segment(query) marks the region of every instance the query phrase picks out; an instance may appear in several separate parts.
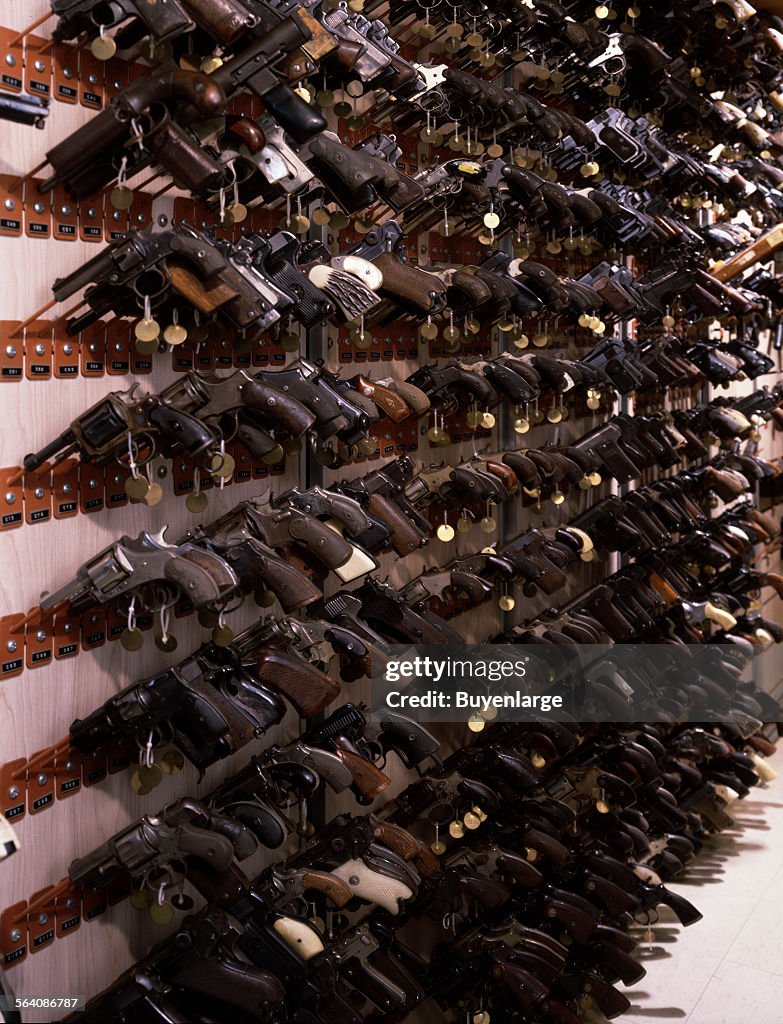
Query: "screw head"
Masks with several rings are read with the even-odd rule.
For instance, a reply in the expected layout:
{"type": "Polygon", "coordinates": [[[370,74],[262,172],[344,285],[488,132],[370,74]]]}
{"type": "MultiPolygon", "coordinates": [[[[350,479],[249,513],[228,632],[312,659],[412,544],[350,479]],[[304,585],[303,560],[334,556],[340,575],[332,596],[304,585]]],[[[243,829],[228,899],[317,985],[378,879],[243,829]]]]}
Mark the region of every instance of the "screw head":
{"type": "Polygon", "coordinates": [[[69,771],[73,771],[75,767],[75,762],[68,760],[70,761],[66,762],[65,768],[69,771]]]}
{"type": "Polygon", "coordinates": [[[66,79],[70,79],[73,77],[74,73],[72,69],[67,67],[63,69],[63,75],[66,79]]]}
{"type": "Polygon", "coordinates": [[[39,343],[35,347],[35,351],[36,355],[40,356],[44,355],[46,350],[44,344],[39,343]]]}
{"type": "Polygon", "coordinates": [[[16,66],[16,60],[15,56],[11,54],[7,54],[5,58],[6,64],[10,67],[16,66]]]}
{"type": "Polygon", "coordinates": [[[89,207],[87,211],[87,215],[92,218],[96,217],[97,215],[97,209],[93,207],[89,207]]]}
{"type": "Polygon", "coordinates": [[[63,204],[60,209],[62,215],[67,216],[72,213],[72,208],[67,204],[63,204]]]}
{"type": "Polygon", "coordinates": [[[6,353],[7,357],[12,358],[17,355],[17,350],[15,346],[11,345],[6,345],[6,353]]]}
{"type": "Polygon", "coordinates": [[[46,640],[47,636],[46,632],[43,630],[38,630],[36,633],[36,642],[43,642],[46,640]]]}
{"type": "Polygon", "coordinates": [[[90,479],[88,483],[88,487],[91,489],[95,489],[98,485],[98,481],[95,479],[90,479]]]}
{"type": "Polygon", "coordinates": [[[44,773],[40,773],[37,777],[37,782],[39,786],[45,785],[49,777],[44,773]]]}
{"type": "Polygon", "coordinates": [[[10,935],[11,940],[15,942],[19,941],[21,937],[21,932],[19,928],[15,928],[11,930],[10,935]]]}
{"type": "Polygon", "coordinates": [[[35,70],[39,72],[39,73],[45,71],[45,66],[44,62],[40,60],[36,60],[34,63],[35,70]]]}
{"type": "Polygon", "coordinates": [[[41,214],[46,210],[45,205],[39,201],[34,202],[34,211],[39,214],[41,214]]]}
{"type": "Polygon", "coordinates": [[[7,210],[11,211],[15,208],[15,204],[14,200],[10,198],[5,198],[4,205],[7,210]]]}
{"type": "Polygon", "coordinates": [[[34,496],[38,499],[42,499],[45,493],[43,487],[37,487],[34,492],[34,496]]]}
{"type": "Polygon", "coordinates": [[[69,622],[64,624],[63,629],[64,633],[68,634],[72,632],[74,627],[72,623],[69,622]]]}
{"type": "Polygon", "coordinates": [[[7,504],[12,505],[16,502],[16,494],[12,491],[6,492],[5,499],[7,504]]]}
{"type": "Polygon", "coordinates": [[[19,786],[14,785],[9,788],[8,794],[10,799],[16,799],[19,795],[19,786]]]}
{"type": "Polygon", "coordinates": [[[88,76],[88,83],[92,85],[96,85],[98,81],[97,75],[94,73],[90,73],[88,76]]]}
{"type": "Polygon", "coordinates": [[[91,342],[88,347],[88,351],[89,350],[91,354],[95,354],[97,351],[97,345],[95,342],[91,342]]]}
{"type": "Polygon", "coordinates": [[[10,653],[14,653],[18,649],[18,645],[17,641],[13,640],[9,640],[6,645],[7,651],[10,653]]]}
{"type": "Polygon", "coordinates": [[[63,345],[63,354],[70,356],[73,352],[73,345],[69,343],[63,345]]]}
{"type": "Polygon", "coordinates": [[[43,912],[38,915],[38,922],[41,926],[47,924],[48,920],[48,915],[43,912]]]}
{"type": "Polygon", "coordinates": [[[62,488],[63,494],[67,495],[71,493],[73,489],[72,485],[68,483],[65,483],[62,488]]]}

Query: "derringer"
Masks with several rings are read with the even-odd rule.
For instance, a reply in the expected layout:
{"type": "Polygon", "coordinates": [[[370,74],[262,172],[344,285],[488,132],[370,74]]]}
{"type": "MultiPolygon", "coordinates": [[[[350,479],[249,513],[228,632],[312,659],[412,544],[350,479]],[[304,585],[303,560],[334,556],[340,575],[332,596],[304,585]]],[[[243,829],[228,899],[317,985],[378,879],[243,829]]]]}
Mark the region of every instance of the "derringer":
{"type": "Polygon", "coordinates": [[[109,546],[83,565],[78,571],[75,579],[53,593],[45,593],[41,598],[42,610],[51,610],[66,602],[75,610],[85,609],[95,603],[104,604],[122,595],[151,583],[167,582],[176,593],[184,595],[196,608],[220,603],[237,590],[239,579],[225,560],[215,553],[186,542],[178,545],[168,544],[164,539],[165,527],[159,534],[141,533],[138,538],[123,537],[109,546]]]}

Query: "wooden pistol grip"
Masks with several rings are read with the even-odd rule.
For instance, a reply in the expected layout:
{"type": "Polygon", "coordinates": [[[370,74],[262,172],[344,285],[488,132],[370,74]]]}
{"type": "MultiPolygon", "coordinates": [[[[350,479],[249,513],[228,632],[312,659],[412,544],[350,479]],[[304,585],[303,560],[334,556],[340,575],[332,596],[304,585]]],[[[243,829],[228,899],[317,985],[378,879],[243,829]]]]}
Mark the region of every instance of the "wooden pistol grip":
{"type": "Polygon", "coordinates": [[[258,154],[266,144],[266,136],[257,123],[244,114],[230,121],[227,128],[228,133],[238,138],[251,154],[258,154]]]}
{"type": "Polygon", "coordinates": [[[762,585],[771,587],[779,597],[783,597],[783,574],[772,572],[766,572],[759,577],[760,581],[762,585]]]}
{"type": "Polygon", "coordinates": [[[417,839],[417,853],[413,860],[414,865],[421,876],[426,878],[433,877],[439,873],[441,869],[440,862],[437,856],[432,850],[429,844],[423,841],[417,839]]]}
{"type": "Polygon", "coordinates": [[[764,530],[765,530],[771,539],[777,537],[780,532],[780,527],[775,517],[768,514],[760,512],[756,509],[749,509],[749,515],[752,520],[764,530]]]}
{"type": "Polygon", "coordinates": [[[285,696],[302,718],[309,718],[321,711],[339,696],[341,689],[340,684],[315,667],[304,662],[299,658],[268,647],[259,652],[256,667],[256,674],[260,681],[268,685],[285,696]]]}
{"type": "Polygon", "coordinates": [[[445,285],[435,276],[404,264],[395,254],[384,252],[371,262],[382,272],[384,280],[380,291],[393,301],[400,300],[405,304],[412,306],[424,313],[429,313],[436,307],[436,301],[445,291],[445,285]]]}
{"type": "Polygon", "coordinates": [[[504,486],[510,493],[514,493],[519,487],[519,480],[515,472],[506,464],[488,460],[484,462],[484,468],[491,474],[499,479],[504,486]]]}
{"type": "Polygon", "coordinates": [[[726,262],[710,270],[713,277],[722,282],[726,283],[736,278],[747,269],[765,259],[780,249],[783,244],[783,223],[780,223],[750,246],[726,262]]]}
{"type": "Polygon", "coordinates": [[[264,422],[276,428],[282,428],[294,438],[299,438],[315,424],[316,418],[310,409],[281,389],[276,388],[261,380],[252,378],[242,384],[241,389],[243,402],[252,410],[263,418],[264,422]]]}
{"type": "Polygon", "coordinates": [[[186,0],[185,6],[192,18],[212,36],[222,44],[227,45],[237,40],[247,29],[247,12],[244,7],[231,0],[186,0]]]}
{"type": "Polygon", "coordinates": [[[187,266],[175,260],[168,259],[167,267],[173,291],[184,298],[203,314],[209,315],[231,301],[239,297],[239,293],[217,277],[202,280],[187,266]]]}
{"type": "Polygon", "coordinates": [[[351,899],[353,895],[349,887],[329,872],[307,869],[302,876],[303,886],[307,889],[320,892],[329,898],[332,904],[339,908],[344,907],[351,899]]]}
{"type": "Polygon", "coordinates": [[[351,773],[355,786],[366,800],[373,799],[386,790],[391,783],[390,779],[373,763],[359,755],[352,752],[337,748],[335,752],[340,758],[351,773]]]}
{"type": "Polygon", "coordinates": [[[318,63],[321,59],[335,51],[340,44],[337,38],[326,28],[303,6],[297,6],[291,16],[297,19],[309,35],[306,41],[302,45],[302,49],[313,62],[318,63]]]}
{"type": "Polygon", "coordinates": [[[361,55],[363,51],[362,45],[355,41],[350,41],[340,40],[337,46],[330,54],[330,61],[335,63],[342,69],[346,71],[352,70],[361,55]]]}
{"type": "Polygon", "coordinates": [[[401,396],[393,391],[358,374],[355,386],[356,390],[361,394],[371,399],[386,416],[396,424],[408,418],[411,412],[410,408],[401,396]]]}
{"type": "Polygon", "coordinates": [[[422,538],[419,532],[405,515],[397,506],[382,495],[376,493],[370,495],[367,509],[371,515],[380,520],[391,529],[391,543],[396,553],[402,556],[409,554],[418,549],[422,544],[422,538]]]}
{"type": "Polygon", "coordinates": [[[466,268],[454,271],[451,280],[452,286],[465,293],[471,305],[475,308],[491,300],[492,293],[488,285],[478,277],[466,268]]]}
{"type": "Polygon", "coordinates": [[[523,835],[523,840],[526,846],[544,855],[557,867],[563,867],[569,858],[569,849],[553,837],[530,826],[523,835]]]}
{"type": "Polygon", "coordinates": [[[656,572],[650,572],[649,584],[664,601],[668,605],[675,603],[679,598],[680,595],[656,572]]]}
{"type": "Polygon", "coordinates": [[[376,816],[371,814],[369,820],[379,839],[407,861],[412,861],[421,875],[425,877],[432,877],[440,872],[440,862],[428,844],[414,836],[406,830],[389,822],[380,820],[376,816]]]}
{"type": "Polygon", "coordinates": [[[276,66],[276,71],[280,74],[291,84],[295,84],[305,78],[316,70],[316,65],[301,46],[285,56],[276,66]]]}

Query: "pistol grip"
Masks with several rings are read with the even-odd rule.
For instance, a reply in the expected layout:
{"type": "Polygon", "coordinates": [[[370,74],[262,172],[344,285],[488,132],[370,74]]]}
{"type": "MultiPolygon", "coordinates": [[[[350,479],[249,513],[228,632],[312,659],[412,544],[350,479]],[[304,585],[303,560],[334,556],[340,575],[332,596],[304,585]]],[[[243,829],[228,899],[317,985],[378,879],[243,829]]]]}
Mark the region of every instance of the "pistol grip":
{"type": "Polygon", "coordinates": [[[380,291],[384,296],[407,307],[413,307],[417,312],[428,314],[436,312],[445,305],[446,286],[435,276],[404,264],[394,253],[384,252],[371,261],[383,274],[383,284],[380,291]]]}
{"type": "Polygon", "coordinates": [[[263,682],[285,696],[302,718],[309,718],[318,713],[339,696],[341,688],[339,684],[317,668],[292,655],[272,648],[265,648],[258,653],[256,667],[256,676],[263,682]]]}
{"type": "Polygon", "coordinates": [[[333,874],[350,888],[353,895],[382,907],[395,916],[399,913],[399,901],[410,899],[413,894],[410,888],[400,881],[372,870],[359,858],[348,860],[332,870],[333,874]]]}
{"type": "Polygon", "coordinates": [[[296,142],[302,144],[316,136],[328,127],[327,121],[319,111],[304,100],[287,83],[281,83],[262,95],[264,105],[274,118],[296,142]]]}
{"type": "Polygon", "coordinates": [[[335,752],[350,771],[353,779],[353,785],[360,795],[360,802],[369,803],[388,788],[391,783],[390,779],[370,761],[360,755],[337,747],[335,752]]]}

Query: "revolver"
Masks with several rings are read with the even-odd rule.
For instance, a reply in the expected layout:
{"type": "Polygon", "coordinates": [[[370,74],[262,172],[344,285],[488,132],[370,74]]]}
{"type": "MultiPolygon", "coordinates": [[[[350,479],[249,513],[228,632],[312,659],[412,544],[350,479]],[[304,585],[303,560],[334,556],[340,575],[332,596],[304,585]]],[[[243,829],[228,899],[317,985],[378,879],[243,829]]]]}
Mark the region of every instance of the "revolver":
{"type": "Polygon", "coordinates": [[[227,562],[217,554],[191,543],[169,544],[164,539],[165,527],[157,535],[143,531],[138,538],[122,537],[85,563],[77,572],[75,579],[52,593],[43,593],[40,604],[43,611],[49,611],[67,602],[74,611],[82,610],[96,603],[105,604],[118,597],[157,582],[167,582],[175,593],[184,595],[197,607],[220,604],[237,590],[239,579],[227,562]]]}
{"type": "Polygon", "coordinates": [[[68,872],[72,881],[93,890],[108,886],[126,873],[136,880],[170,864],[174,861],[191,857],[198,858],[217,874],[225,873],[236,856],[242,860],[255,851],[256,845],[243,825],[211,812],[201,801],[181,799],[155,815],[146,815],[117,833],[91,854],[73,861],[68,872]]]}

